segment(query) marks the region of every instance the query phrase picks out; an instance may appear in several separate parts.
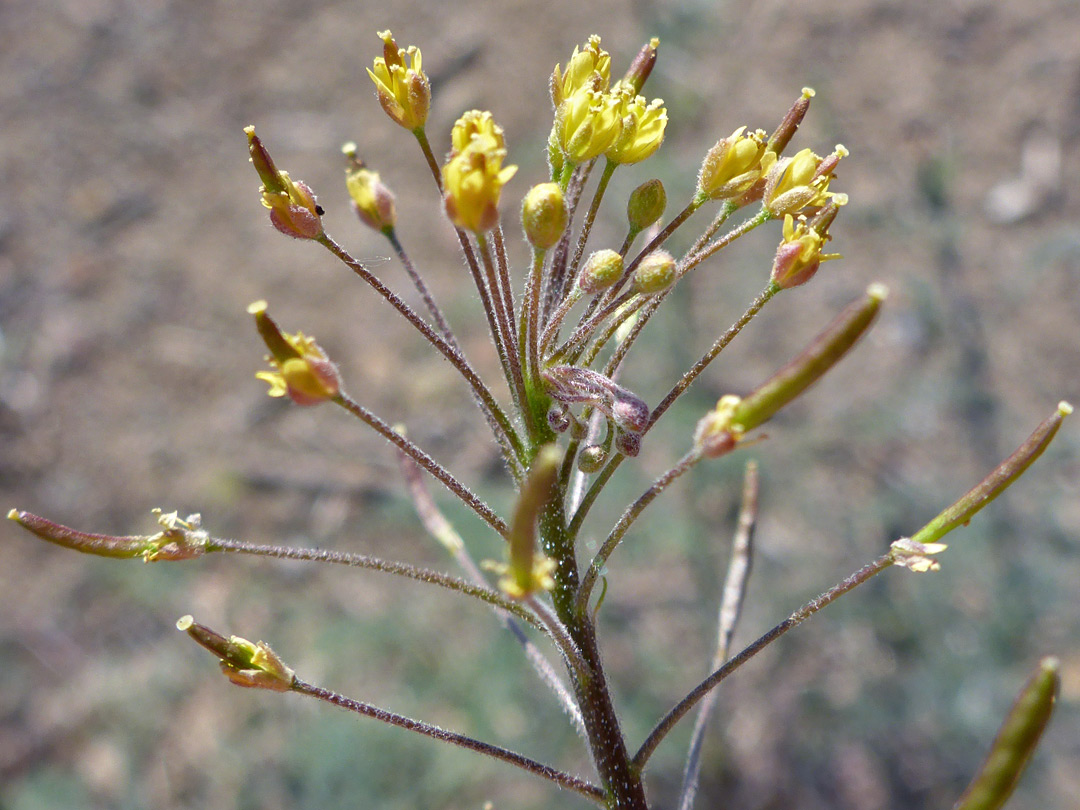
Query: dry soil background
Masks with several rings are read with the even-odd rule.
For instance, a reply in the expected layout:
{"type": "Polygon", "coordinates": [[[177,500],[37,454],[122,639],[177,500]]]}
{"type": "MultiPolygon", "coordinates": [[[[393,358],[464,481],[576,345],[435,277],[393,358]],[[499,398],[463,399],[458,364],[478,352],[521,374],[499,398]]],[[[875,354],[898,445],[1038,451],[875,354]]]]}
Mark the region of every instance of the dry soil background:
{"type": "MultiPolygon", "coordinates": [[[[258,202],[240,128],[254,122],[282,165],[318,190],[330,228],[398,288],[406,287],[385,246],[351,219],[342,190],[339,145],[350,139],[398,192],[402,236],[465,337],[466,351],[490,372],[496,363],[423,164],[406,136],[380,113],[363,69],[379,51],[378,29],[420,46],[436,92],[429,129],[438,151],[461,110],[488,107],[505,128],[519,173],[507,190],[505,210],[542,174],[549,70],[590,33],[600,33],[619,70],[649,36],[661,37],[660,62],[647,90],[666,99],[672,119],[662,155],[619,178],[617,193],[659,175],[674,202],[688,196],[704,149],[742,123],[770,128],[805,84],[819,93],[796,146],[849,147],[838,185],[853,198],[835,230],[844,261],[826,265],[812,285],[781,297],[654,438],[620,489],[629,498],[683,452],[694,420],[721,392],[746,390],[788,357],[839,307],[877,279],[891,286],[888,311],[866,345],[770,430],[773,439],[755,450],[764,474],[761,558],[740,637],[744,642],[923,522],[985,473],[1064,397],[1080,403],[1080,5],[1072,0],[840,0],[836,2],[327,2],[323,0],[3,0],[0,24],[0,501],[92,530],[149,531],[151,506],[201,512],[215,534],[338,547],[445,565],[414,523],[387,446],[330,411],[288,409],[252,378],[263,353],[243,307],[265,296],[284,325],[317,333],[367,406],[408,424],[411,434],[504,508],[507,496],[480,423],[455,376],[326,254],[273,233],[258,202]]],[[[167,567],[92,561],[36,543],[11,524],[0,528],[0,808],[253,808],[585,806],[528,776],[290,699],[229,689],[208,659],[170,627],[185,612],[222,629],[271,641],[308,679],[504,743],[584,774],[589,766],[564,724],[482,610],[381,578],[226,560],[167,567]]],[[[1063,656],[1063,705],[1014,808],[1072,807],[1080,790],[1080,510],[1077,424],[1067,424],[1055,448],[1009,496],[957,539],[933,579],[892,572],[733,679],[710,738],[701,806],[826,808],[950,807],[1027,670],[1048,651],[1063,656]]],[[[613,561],[604,650],[634,739],[703,673],[740,461],[699,473],[641,526],[639,545],[613,561]]],[[[762,286],[776,239],[770,232],[690,281],[625,381],[652,401],[762,286]]],[[[660,806],[673,806],[685,733],[657,752],[649,785],[660,806]]],[[[618,239],[621,208],[611,205],[598,233],[618,239]]]]}

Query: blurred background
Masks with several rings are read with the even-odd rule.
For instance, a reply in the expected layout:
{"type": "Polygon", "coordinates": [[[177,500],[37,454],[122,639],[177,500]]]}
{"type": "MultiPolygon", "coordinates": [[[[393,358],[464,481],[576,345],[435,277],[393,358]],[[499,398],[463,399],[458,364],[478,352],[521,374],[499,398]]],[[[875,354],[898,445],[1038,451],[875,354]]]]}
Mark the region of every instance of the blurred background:
{"type": "MultiPolygon", "coordinates": [[[[340,364],[353,396],[409,433],[503,511],[510,494],[484,426],[457,377],[370,291],[318,247],[289,241],[269,228],[240,129],[253,122],[281,165],[316,189],[330,230],[397,290],[411,290],[385,243],[353,219],[342,184],[341,144],[349,139],[398,195],[399,233],[480,369],[498,372],[479,309],[415,143],[381,113],[364,70],[380,52],[379,29],[420,48],[435,91],[428,131],[438,154],[462,110],[489,108],[506,130],[516,174],[502,208],[520,267],[516,200],[545,173],[549,72],[591,33],[601,34],[619,75],[645,40],[660,37],[660,61],[645,91],[666,101],[670,117],[666,147],[649,162],[617,173],[592,245],[618,244],[628,190],[654,175],[666,183],[672,213],[691,195],[702,154],[740,124],[771,130],[804,85],[818,92],[793,148],[850,148],[834,188],[851,194],[831,243],[846,259],[825,265],[812,284],[778,297],[650,435],[637,465],[625,465],[592,516],[587,539],[600,540],[623,506],[686,450],[694,423],[721,393],[749,391],[873,280],[892,290],[877,329],[836,371],[770,425],[770,441],[696,470],[649,510],[610,564],[611,587],[601,614],[602,646],[631,747],[706,671],[745,457],[761,462],[762,498],[756,562],[737,648],[934,516],[1009,453],[1063,399],[1080,402],[1080,161],[1080,6],[1071,0],[841,0],[827,4],[619,0],[480,3],[170,0],[4,0],[0,15],[0,485],[4,503],[94,532],[152,533],[151,507],[197,512],[214,535],[349,550],[451,568],[418,525],[387,443],[332,408],[299,409],[268,398],[254,375],[265,352],[243,308],[262,297],[285,328],[313,333],[340,364]]],[[[87,558],[40,543],[7,521],[0,529],[0,808],[262,808],[536,808],[589,806],[522,772],[297,698],[233,689],[206,655],[172,628],[183,613],[227,633],[268,640],[306,680],[501,744],[582,775],[593,775],[580,742],[486,609],[431,589],[370,574],[228,558],[155,566],[87,558]]],[[[706,745],[700,808],[949,808],[979,762],[1015,693],[1042,654],[1062,656],[1061,705],[1011,808],[1071,807],[1080,793],[1080,471],[1078,426],[1068,421],[1052,449],[1014,489],[953,538],[938,575],[889,571],[778,643],[725,684],[706,745]]],[[[758,232],[688,278],[645,334],[622,382],[653,403],[764,285],[780,228],[758,232]]],[[[659,747],[647,773],[656,808],[674,806],[690,723],[659,747]]],[[[432,488],[479,558],[501,554],[480,523],[432,488]]]]}

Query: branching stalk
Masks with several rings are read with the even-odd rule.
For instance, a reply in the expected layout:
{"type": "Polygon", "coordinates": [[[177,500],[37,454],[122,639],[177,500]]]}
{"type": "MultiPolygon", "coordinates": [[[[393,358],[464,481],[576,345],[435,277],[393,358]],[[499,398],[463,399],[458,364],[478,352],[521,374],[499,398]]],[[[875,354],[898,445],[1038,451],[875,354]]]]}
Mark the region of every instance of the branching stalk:
{"type": "Polygon", "coordinates": [[[699,449],[695,448],[691,450],[670,469],[656,480],[637,500],[626,509],[593,559],[580,584],[576,598],[575,611],[578,616],[584,616],[592,588],[611,554],[634,522],[649,504],[673,482],[694,467],[703,457],[699,449]]]}
{"type": "Polygon", "coordinates": [[[491,392],[466,359],[439,335],[404,302],[363,265],[325,233],[318,241],[362,279],[372,287],[402,315],[459,371],[469,384],[484,410],[499,427],[501,431],[495,436],[505,448],[504,442],[509,445],[508,461],[514,470],[518,470],[523,453],[520,439],[506,415],[499,406],[491,392]]]}
{"type": "Polygon", "coordinates": [[[206,550],[210,552],[226,552],[254,556],[342,565],[393,574],[458,592],[477,599],[508,612],[548,635],[547,627],[533,614],[518,603],[491,588],[475,585],[459,578],[435,571],[396,561],[385,560],[372,556],[321,549],[254,544],[226,539],[210,538],[206,550]]]}
{"type": "Polygon", "coordinates": [[[296,679],[291,691],[317,699],[363,716],[369,717],[402,728],[506,762],[582,795],[598,803],[604,803],[605,792],[600,788],[576,777],[535,761],[513,751],[367,704],[344,696],[332,691],[296,679]]]}
{"type": "Polygon", "coordinates": [[[888,553],[865,566],[832,588],[808,603],[755,641],[716,670],[689,693],[655,726],[633,758],[634,768],[642,769],[658,744],[676,724],[701,700],[724,679],[774,641],[844,594],[867,581],[893,564],[895,559],[888,553]]]}
{"type": "MultiPolygon", "coordinates": [[[[727,659],[731,641],[740,613],[751,569],[754,530],[757,516],[758,496],[758,478],[756,461],[749,460],[745,469],[742,500],[718,617],[717,643],[711,669],[717,670],[727,659]]],[[[702,750],[708,721],[713,711],[718,693],[714,690],[702,699],[691,736],[677,810],[692,810],[699,783],[702,750]]]]}
{"type": "Polygon", "coordinates": [[[353,400],[342,391],[335,397],[333,401],[374,429],[431,474],[469,507],[501,536],[505,539],[509,536],[509,526],[492,509],[447,470],[400,432],[353,400]]]}
{"type": "Polygon", "coordinates": [[[781,288],[772,282],[758,295],[739,319],[722,335],[714,343],[695,364],[673,387],[651,414],[646,432],[650,429],[666,411],[689,387],[692,383],[757,314],[781,288]]]}

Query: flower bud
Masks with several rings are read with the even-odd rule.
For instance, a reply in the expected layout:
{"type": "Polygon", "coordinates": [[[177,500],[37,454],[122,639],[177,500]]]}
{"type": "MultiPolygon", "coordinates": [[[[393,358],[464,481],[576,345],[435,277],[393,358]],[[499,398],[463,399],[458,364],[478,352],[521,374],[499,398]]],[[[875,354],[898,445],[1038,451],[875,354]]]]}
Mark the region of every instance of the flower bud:
{"type": "Polygon", "coordinates": [[[389,188],[381,182],[379,174],[366,168],[362,160],[357,157],[355,144],[349,143],[342,148],[350,164],[346,167],[346,186],[356,212],[362,222],[377,231],[393,230],[396,222],[395,197],[389,188]]]}
{"type": "Polygon", "coordinates": [[[614,443],[615,449],[623,455],[631,458],[639,455],[641,447],[641,433],[624,432],[616,436],[614,443]]]}
{"type": "Polygon", "coordinates": [[[399,49],[391,32],[387,30],[377,34],[384,42],[383,56],[375,58],[373,68],[367,71],[375,85],[377,98],[387,115],[398,124],[412,132],[424,127],[430,105],[431,96],[430,83],[422,68],[421,51],[413,45],[406,49],[399,49]]]}
{"type": "Polygon", "coordinates": [[[550,428],[557,433],[563,433],[570,427],[571,421],[569,410],[565,404],[553,405],[548,411],[547,416],[547,421],[550,428]]]}
{"type": "Polygon", "coordinates": [[[598,445],[589,445],[581,450],[578,456],[577,463],[578,468],[582,473],[590,474],[598,472],[606,461],[608,454],[602,446],[598,445]]]}
{"type": "Polygon", "coordinates": [[[592,294],[608,288],[617,282],[622,276],[624,268],[622,256],[614,250],[608,249],[603,249],[592,253],[580,271],[577,282],[580,289],[587,294],[592,294]]]}
{"type": "Polygon", "coordinates": [[[583,403],[593,406],[609,417],[619,429],[634,432],[642,432],[647,424],[650,412],[646,403],[633,393],[595,370],[565,365],[549,366],[541,371],[541,377],[545,384],[545,389],[553,399],[564,404],[583,403]]]}
{"type": "Polygon", "coordinates": [[[561,237],[566,227],[567,219],[562,190],[558,183],[544,183],[533,186],[524,198],[522,210],[522,222],[526,238],[533,247],[542,250],[546,250],[556,245],[561,237]]]}
{"type": "Polygon", "coordinates": [[[638,186],[630,195],[627,207],[627,216],[631,229],[636,233],[644,230],[659,220],[663,215],[667,203],[666,191],[662,182],[654,178],[638,186]]]}
{"type": "Polygon", "coordinates": [[[634,292],[644,295],[653,295],[669,288],[676,278],[676,263],[671,254],[661,249],[654,251],[643,258],[634,272],[631,283],[631,287],[634,292]]]}

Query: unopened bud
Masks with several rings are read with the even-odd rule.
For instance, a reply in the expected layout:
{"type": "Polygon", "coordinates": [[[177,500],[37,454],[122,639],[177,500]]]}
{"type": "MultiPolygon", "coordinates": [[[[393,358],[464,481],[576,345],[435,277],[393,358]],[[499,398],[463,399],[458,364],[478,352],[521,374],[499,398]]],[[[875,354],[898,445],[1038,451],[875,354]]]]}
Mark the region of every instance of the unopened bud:
{"type": "Polygon", "coordinates": [[[522,209],[522,222],[526,238],[533,247],[542,250],[546,250],[556,245],[560,239],[566,227],[567,218],[562,190],[558,183],[544,183],[533,186],[525,196],[522,209]]]}
{"type": "Polygon", "coordinates": [[[653,178],[638,186],[630,195],[627,207],[627,215],[631,230],[637,234],[662,218],[667,202],[666,191],[661,180],[653,178]]]}
{"type": "Polygon", "coordinates": [[[589,445],[581,450],[578,456],[577,463],[578,468],[582,473],[590,474],[598,472],[607,460],[607,453],[603,447],[599,445],[589,445]]]}
{"type": "Polygon", "coordinates": [[[635,457],[640,453],[641,445],[641,434],[627,432],[617,435],[614,442],[615,449],[623,455],[629,457],[635,457]]]}
{"type": "Polygon", "coordinates": [[[603,249],[592,253],[580,271],[577,283],[581,290],[587,294],[592,294],[608,288],[617,282],[622,276],[624,268],[622,256],[614,250],[608,249],[603,249]]]}
{"type": "Polygon", "coordinates": [[[567,406],[560,404],[551,407],[547,414],[547,421],[550,428],[557,433],[564,433],[570,426],[571,420],[567,406]]]}
{"type": "Polygon", "coordinates": [[[656,250],[644,257],[634,272],[632,279],[632,291],[644,295],[652,295],[663,291],[669,288],[676,278],[676,264],[672,255],[665,250],[656,250]]]}
{"type": "Polygon", "coordinates": [[[394,228],[396,220],[395,197],[388,187],[381,182],[379,174],[366,168],[362,160],[357,156],[355,144],[349,143],[342,148],[349,162],[346,171],[346,186],[356,212],[361,221],[378,232],[394,228]]]}

